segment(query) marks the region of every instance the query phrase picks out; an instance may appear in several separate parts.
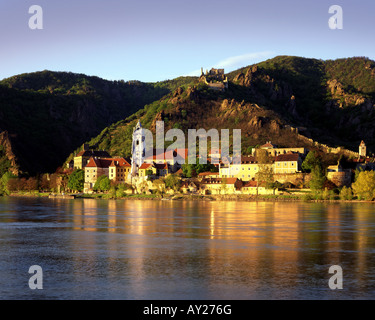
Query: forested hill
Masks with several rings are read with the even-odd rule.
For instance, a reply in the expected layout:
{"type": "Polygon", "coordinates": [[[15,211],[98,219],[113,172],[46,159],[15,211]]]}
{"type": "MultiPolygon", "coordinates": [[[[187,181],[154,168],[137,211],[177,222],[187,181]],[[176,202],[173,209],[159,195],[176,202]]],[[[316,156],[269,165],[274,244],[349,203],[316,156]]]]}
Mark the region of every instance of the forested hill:
{"type": "MultiPolygon", "coordinates": [[[[191,80],[191,78],[180,78],[175,80],[156,83],[144,83],[137,81],[126,82],[122,81],[109,81],[96,77],[64,72],[43,71],[34,73],[19,75],[0,81],[0,131],[7,133],[15,160],[19,168],[23,171],[32,174],[39,172],[52,172],[57,169],[71,152],[87,140],[101,132],[105,127],[132,114],[149,103],[159,99],[180,84],[191,80]]],[[[2,168],[0,163],[0,175],[9,165],[9,160],[2,168]]],[[[5,147],[0,156],[5,156],[5,147]]]]}

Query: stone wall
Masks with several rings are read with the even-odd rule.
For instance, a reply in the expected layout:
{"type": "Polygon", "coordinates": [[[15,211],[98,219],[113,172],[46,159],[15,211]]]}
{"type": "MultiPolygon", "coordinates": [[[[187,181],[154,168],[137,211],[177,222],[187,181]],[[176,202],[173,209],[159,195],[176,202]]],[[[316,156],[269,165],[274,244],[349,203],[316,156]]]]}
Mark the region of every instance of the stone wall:
{"type": "Polygon", "coordinates": [[[351,170],[345,170],[341,172],[328,172],[327,175],[328,180],[332,181],[337,187],[347,186],[348,188],[351,184],[351,174],[352,176],[351,170]]]}

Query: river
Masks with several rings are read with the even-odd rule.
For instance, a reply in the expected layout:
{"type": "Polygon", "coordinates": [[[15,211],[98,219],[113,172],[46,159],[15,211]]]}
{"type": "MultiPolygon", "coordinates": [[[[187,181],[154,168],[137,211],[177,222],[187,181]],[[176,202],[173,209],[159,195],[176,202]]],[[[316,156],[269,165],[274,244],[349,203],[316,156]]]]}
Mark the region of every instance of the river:
{"type": "Polygon", "coordinates": [[[129,300],[158,299],[236,299],[373,299],[375,295],[375,203],[342,203],[185,201],[60,199],[1,197],[0,205],[0,299],[125,299],[129,300]],[[43,289],[30,290],[29,285],[29,266],[37,265],[42,268],[43,289]],[[343,289],[331,290],[328,283],[333,274],[328,272],[331,265],[341,266],[343,274],[343,289]]]}

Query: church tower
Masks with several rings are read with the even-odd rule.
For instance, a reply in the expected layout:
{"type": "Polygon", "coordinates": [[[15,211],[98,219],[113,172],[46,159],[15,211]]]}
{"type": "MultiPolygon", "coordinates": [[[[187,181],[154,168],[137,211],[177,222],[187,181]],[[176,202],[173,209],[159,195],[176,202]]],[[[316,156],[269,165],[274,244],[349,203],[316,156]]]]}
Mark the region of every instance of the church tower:
{"type": "Polygon", "coordinates": [[[363,140],[362,140],[359,146],[359,154],[360,158],[361,156],[366,157],[366,146],[363,140]]]}
{"type": "Polygon", "coordinates": [[[138,120],[138,122],[136,126],[135,126],[133,130],[132,147],[131,168],[131,175],[134,176],[138,174],[138,170],[144,161],[145,155],[145,133],[143,128],[140,122],[140,120],[138,120]]]}

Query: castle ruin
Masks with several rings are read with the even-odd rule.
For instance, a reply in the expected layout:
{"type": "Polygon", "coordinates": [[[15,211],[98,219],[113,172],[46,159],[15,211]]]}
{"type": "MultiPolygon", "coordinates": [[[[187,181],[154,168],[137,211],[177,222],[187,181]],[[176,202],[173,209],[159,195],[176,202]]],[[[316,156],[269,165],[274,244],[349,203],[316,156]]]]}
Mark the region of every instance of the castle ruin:
{"type": "Polygon", "coordinates": [[[201,68],[201,75],[199,79],[199,81],[205,83],[211,89],[219,91],[223,91],[228,88],[228,80],[224,73],[224,69],[218,69],[212,68],[209,72],[207,69],[205,74],[203,71],[203,68],[201,68]]]}

